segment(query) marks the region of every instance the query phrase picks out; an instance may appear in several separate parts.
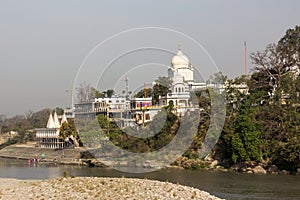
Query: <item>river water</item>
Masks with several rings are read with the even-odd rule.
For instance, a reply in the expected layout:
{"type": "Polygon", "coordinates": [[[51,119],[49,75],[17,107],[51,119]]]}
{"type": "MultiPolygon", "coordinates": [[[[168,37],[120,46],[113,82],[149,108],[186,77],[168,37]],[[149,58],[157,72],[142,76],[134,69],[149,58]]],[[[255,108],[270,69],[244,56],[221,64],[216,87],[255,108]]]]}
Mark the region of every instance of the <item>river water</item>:
{"type": "Polygon", "coordinates": [[[94,168],[74,166],[57,166],[50,164],[41,163],[37,166],[28,166],[27,161],[7,159],[0,158],[0,177],[23,179],[47,179],[57,177],[61,177],[65,171],[71,176],[123,177],[121,176],[128,177],[145,178],[163,181],[168,181],[174,183],[179,183],[185,185],[190,186],[204,190],[219,197],[231,200],[244,200],[248,199],[255,200],[255,199],[259,200],[300,199],[300,176],[286,175],[259,175],[235,173],[227,173],[208,171],[176,170],[175,169],[161,170],[154,172],[142,174],[135,174],[123,173],[112,169],[94,168]]]}

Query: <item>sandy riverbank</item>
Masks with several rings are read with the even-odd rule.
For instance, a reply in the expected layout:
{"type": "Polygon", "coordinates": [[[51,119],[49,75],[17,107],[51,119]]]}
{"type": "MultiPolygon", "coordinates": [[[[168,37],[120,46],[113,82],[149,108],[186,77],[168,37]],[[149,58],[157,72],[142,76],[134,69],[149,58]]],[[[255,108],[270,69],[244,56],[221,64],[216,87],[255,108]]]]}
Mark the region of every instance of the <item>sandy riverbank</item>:
{"type": "Polygon", "coordinates": [[[60,178],[42,181],[36,180],[0,179],[0,199],[27,199],[83,199],[105,199],[109,200],[114,199],[178,199],[192,199],[215,200],[219,200],[220,198],[215,197],[206,192],[194,188],[166,182],[162,182],[144,179],[120,178],[110,178],[88,177],[77,177],[75,178],[60,178]]]}

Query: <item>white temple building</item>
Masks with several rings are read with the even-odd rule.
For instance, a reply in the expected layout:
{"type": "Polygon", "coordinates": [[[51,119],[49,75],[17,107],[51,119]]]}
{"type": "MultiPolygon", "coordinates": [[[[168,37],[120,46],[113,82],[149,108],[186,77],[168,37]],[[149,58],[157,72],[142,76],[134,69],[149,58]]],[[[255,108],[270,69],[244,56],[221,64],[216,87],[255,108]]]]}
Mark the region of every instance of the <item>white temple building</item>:
{"type": "Polygon", "coordinates": [[[206,83],[199,83],[195,82],[194,77],[194,69],[189,60],[187,56],[183,54],[179,47],[178,53],[172,58],[171,65],[168,69],[168,78],[172,81],[171,92],[167,94],[167,96],[160,98],[160,105],[164,106],[168,105],[172,100],[175,110],[176,114],[180,116],[185,114],[186,110],[192,110],[196,107],[190,102],[190,92],[194,90],[199,89],[205,90],[207,86],[206,83]]]}
{"type": "Polygon", "coordinates": [[[56,111],[52,117],[52,114],[50,113],[48,121],[46,128],[40,128],[36,129],[36,133],[37,143],[38,147],[43,148],[59,149],[63,149],[65,146],[65,141],[61,138],[59,136],[59,131],[62,123],[67,122],[67,119],[65,114],[64,113],[60,122],[58,118],[56,111]]]}

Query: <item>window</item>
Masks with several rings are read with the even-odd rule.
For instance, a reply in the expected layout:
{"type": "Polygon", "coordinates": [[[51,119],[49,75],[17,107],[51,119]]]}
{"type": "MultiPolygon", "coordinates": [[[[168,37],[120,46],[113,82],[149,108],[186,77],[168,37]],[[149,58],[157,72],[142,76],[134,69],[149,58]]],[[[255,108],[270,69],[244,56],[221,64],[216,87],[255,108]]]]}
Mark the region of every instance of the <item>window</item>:
{"type": "Polygon", "coordinates": [[[150,115],[147,113],[145,116],[145,120],[150,120],[150,115]]]}

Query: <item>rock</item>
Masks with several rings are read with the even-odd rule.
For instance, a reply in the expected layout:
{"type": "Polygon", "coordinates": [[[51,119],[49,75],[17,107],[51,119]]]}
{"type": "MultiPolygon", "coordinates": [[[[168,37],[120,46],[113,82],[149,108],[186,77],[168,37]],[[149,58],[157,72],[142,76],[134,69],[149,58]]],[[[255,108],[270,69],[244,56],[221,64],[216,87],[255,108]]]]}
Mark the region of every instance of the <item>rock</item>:
{"type": "Polygon", "coordinates": [[[252,171],[253,173],[258,174],[266,174],[267,173],[265,169],[260,166],[257,166],[253,168],[252,171]]]}
{"type": "Polygon", "coordinates": [[[270,173],[275,174],[279,173],[278,172],[278,167],[275,165],[271,165],[268,169],[267,171],[270,173]]]}
{"type": "Polygon", "coordinates": [[[255,161],[249,161],[251,162],[246,162],[246,166],[250,167],[254,167],[257,166],[257,162],[255,161]]]}
{"type": "Polygon", "coordinates": [[[204,159],[206,161],[212,161],[213,159],[211,155],[212,154],[208,154],[204,159]]]}
{"type": "Polygon", "coordinates": [[[218,163],[218,160],[216,160],[212,161],[212,163],[210,164],[210,168],[214,168],[217,164],[218,166],[219,161],[218,163]]]}
{"type": "Polygon", "coordinates": [[[241,171],[239,172],[244,171],[242,170],[247,168],[247,166],[246,162],[239,162],[241,163],[237,163],[231,166],[231,169],[235,171],[241,171]]]}
{"type": "Polygon", "coordinates": [[[224,172],[228,172],[229,170],[224,168],[220,168],[219,171],[224,172]]]}
{"type": "Polygon", "coordinates": [[[280,174],[289,175],[290,173],[290,172],[286,170],[282,170],[280,173],[280,174]]]}
{"type": "Polygon", "coordinates": [[[245,169],[248,171],[252,171],[252,168],[248,167],[245,169]]]}
{"type": "Polygon", "coordinates": [[[270,160],[261,160],[259,164],[260,165],[264,167],[266,167],[268,165],[269,161],[270,160]]]}
{"type": "Polygon", "coordinates": [[[184,168],[180,166],[171,165],[167,165],[163,168],[168,169],[173,169],[180,170],[184,170],[184,168]]]}

